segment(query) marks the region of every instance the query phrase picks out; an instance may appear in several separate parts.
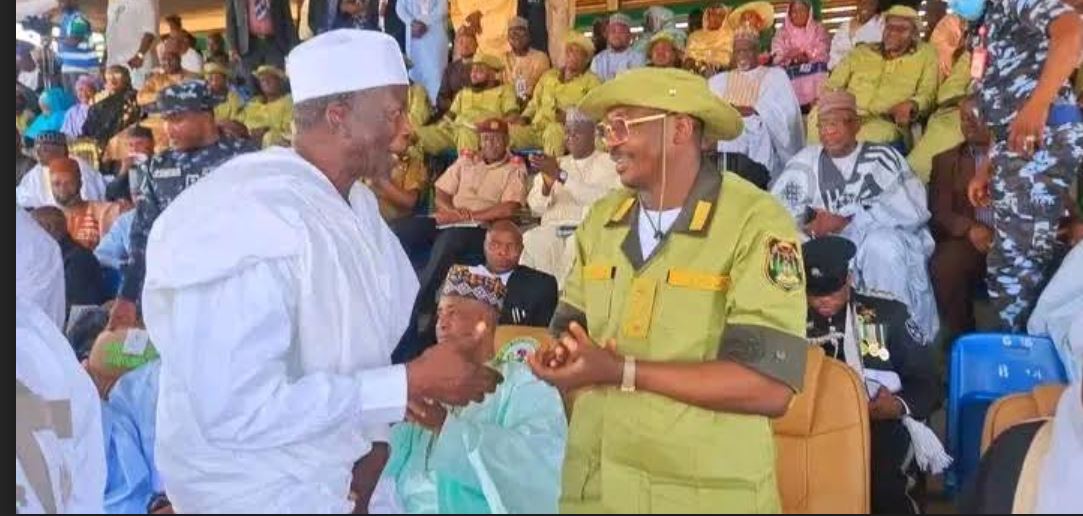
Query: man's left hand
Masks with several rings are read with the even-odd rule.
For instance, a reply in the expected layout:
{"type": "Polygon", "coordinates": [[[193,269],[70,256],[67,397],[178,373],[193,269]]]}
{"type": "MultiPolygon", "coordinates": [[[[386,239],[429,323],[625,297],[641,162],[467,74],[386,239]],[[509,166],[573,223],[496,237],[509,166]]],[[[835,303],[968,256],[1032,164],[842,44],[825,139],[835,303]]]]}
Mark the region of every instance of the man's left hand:
{"type": "Polygon", "coordinates": [[[408,400],[406,419],[408,421],[417,424],[435,433],[439,433],[447,417],[447,410],[439,403],[432,400],[424,399],[408,400]]]}
{"type": "Polygon", "coordinates": [[[1039,103],[1032,100],[1026,102],[1017,114],[1009,129],[1008,147],[1010,151],[1021,154],[1029,159],[1043,144],[1043,138],[1049,110],[1049,106],[1043,106],[1039,103]]]}
{"type": "Polygon", "coordinates": [[[463,221],[461,214],[456,211],[437,211],[433,216],[437,225],[445,225],[457,223],[463,221]]]}
{"type": "Polygon", "coordinates": [[[869,402],[870,418],[873,420],[896,420],[901,418],[904,413],[903,407],[901,401],[896,397],[886,388],[880,387],[875,397],[869,402]]]}
{"type": "Polygon", "coordinates": [[[129,59],[127,63],[130,69],[137,69],[142,67],[144,63],[144,59],[138,54],[129,59]]]}
{"type": "Polygon", "coordinates": [[[609,340],[605,347],[598,346],[578,323],[572,322],[567,333],[561,336],[559,345],[566,351],[566,359],[559,363],[552,361],[547,362],[545,355],[537,352],[528,355],[528,363],[536,376],[564,392],[570,392],[581,388],[602,385],[616,386],[621,383],[623,372],[623,359],[615,351],[615,341],[609,340]]]}
{"type": "Polygon", "coordinates": [[[892,107],[889,112],[897,125],[901,127],[909,127],[913,121],[914,116],[917,110],[916,104],[911,100],[907,100],[892,107]]]}

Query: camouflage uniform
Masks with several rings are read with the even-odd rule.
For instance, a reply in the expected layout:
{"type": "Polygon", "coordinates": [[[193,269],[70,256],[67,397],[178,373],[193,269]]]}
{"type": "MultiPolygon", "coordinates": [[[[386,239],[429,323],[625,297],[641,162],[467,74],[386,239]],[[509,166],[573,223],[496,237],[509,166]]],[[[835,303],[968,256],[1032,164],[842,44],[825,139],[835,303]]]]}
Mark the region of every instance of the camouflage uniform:
{"type": "Polygon", "coordinates": [[[1079,121],[1075,95],[1068,82],[1063,85],[1054,102],[1055,110],[1069,110],[1066,118],[1051,115],[1039,149],[1030,159],[1008,150],[1007,142],[1010,125],[1027,99],[1032,96],[1048,57],[1050,42],[1048,28],[1052,20],[1074,10],[1059,0],[1035,0],[1024,2],[998,0],[990,3],[985,16],[988,38],[989,64],[980,83],[983,113],[991,125],[995,140],[991,153],[993,170],[992,193],[996,239],[988,257],[989,288],[992,301],[999,313],[1004,330],[1023,331],[1029,314],[1049,273],[1054,257],[1058,219],[1064,214],[1069,186],[1083,163],[1083,124],[1079,121]]]}
{"type": "MultiPolygon", "coordinates": [[[[162,211],[187,188],[226,161],[240,154],[257,150],[255,146],[246,141],[229,139],[220,139],[206,147],[184,151],[169,149],[155,156],[137,169],[138,177],[142,178],[139,187],[140,193],[130,235],[130,261],[123,267],[120,297],[136,302],[140,299],[146,267],[146,250],[147,240],[153,224],[162,211]]],[[[191,111],[213,111],[217,103],[202,82],[189,82],[170,87],[161,93],[158,100],[158,111],[165,115],[191,111]]]]}

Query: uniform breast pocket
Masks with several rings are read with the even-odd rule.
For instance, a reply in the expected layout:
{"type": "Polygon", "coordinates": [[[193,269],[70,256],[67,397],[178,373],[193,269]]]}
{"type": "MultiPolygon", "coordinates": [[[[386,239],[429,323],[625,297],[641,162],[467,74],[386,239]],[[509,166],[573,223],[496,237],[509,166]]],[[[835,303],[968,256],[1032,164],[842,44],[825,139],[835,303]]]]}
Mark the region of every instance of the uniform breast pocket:
{"type": "Polygon", "coordinates": [[[730,283],[729,276],[721,274],[682,269],[672,269],[668,272],[659,297],[660,304],[658,325],[670,334],[699,335],[719,331],[724,317],[726,293],[730,283]]]}
{"type": "Polygon", "coordinates": [[[608,264],[589,264],[583,267],[583,284],[585,311],[592,316],[588,319],[591,323],[590,332],[596,335],[600,334],[601,328],[610,317],[614,284],[615,267],[608,264]]]}

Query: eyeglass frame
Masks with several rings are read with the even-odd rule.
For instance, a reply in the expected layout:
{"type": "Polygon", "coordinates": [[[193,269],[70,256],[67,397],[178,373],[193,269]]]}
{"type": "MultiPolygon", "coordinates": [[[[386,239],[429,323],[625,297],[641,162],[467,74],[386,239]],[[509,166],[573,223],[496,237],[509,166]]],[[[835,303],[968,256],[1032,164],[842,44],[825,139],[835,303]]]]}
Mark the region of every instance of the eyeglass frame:
{"type": "Polygon", "coordinates": [[[616,124],[605,121],[599,122],[596,125],[597,136],[609,147],[613,147],[621,145],[627,142],[631,132],[631,127],[658,120],[662,120],[674,114],[668,112],[629,119],[621,117],[613,117],[613,122],[620,122],[624,124],[626,131],[626,135],[624,139],[620,141],[610,141],[608,135],[614,133],[613,128],[616,124]]]}

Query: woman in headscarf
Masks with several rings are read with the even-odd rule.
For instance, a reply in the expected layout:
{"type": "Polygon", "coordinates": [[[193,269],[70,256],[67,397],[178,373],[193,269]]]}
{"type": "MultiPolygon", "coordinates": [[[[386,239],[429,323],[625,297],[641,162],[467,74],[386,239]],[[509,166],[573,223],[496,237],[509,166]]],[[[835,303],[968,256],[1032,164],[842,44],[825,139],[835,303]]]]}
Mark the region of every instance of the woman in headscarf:
{"type": "Polygon", "coordinates": [[[106,97],[90,107],[83,125],[82,135],[93,139],[103,144],[130,125],[138,121],[141,115],[141,111],[136,101],[136,91],[132,88],[129,72],[124,66],[115,65],[109,67],[106,72],[106,97]]]}
{"type": "Polygon", "coordinates": [[[732,31],[726,27],[725,21],[729,11],[725,5],[720,2],[715,5],[705,8],[703,16],[703,28],[691,34],[688,39],[685,56],[685,68],[708,77],[713,75],[719,70],[729,65],[732,54],[732,31]]]}
{"type": "Polygon", "coordinates": [[[803,111],[807,112],[817,99],[823,83],[827,78],[827,66],[830,42],[829,35],[821,23],[814,19],[810,0],[792,0],[789,5],[786,17],[781,31],[776,34],[772,44],[772,54],[776,65],[783,67],[791,79],[792,85],[803,111]]]}
{"type": "Polygon", "coordinates": [[[96,78],[89,75],[84,75],[77,80],[75,86],[75,91],[77,103],[67,110],[61,130],[70,140],[79,139],[82,135],[82,129],[86,120],[90,108],[97,93],[98,87],[96,78]]]}
{"type": "Polygon", "coordinates": [[[25,138],[29,141],[35,140],[40,133],[48,131],[60,131],[67,111],[74,103],[74,98],[60,87],[54,87],[44,91],[39,98],[41,113],[30,124],[25,133],[25,138]]]}

